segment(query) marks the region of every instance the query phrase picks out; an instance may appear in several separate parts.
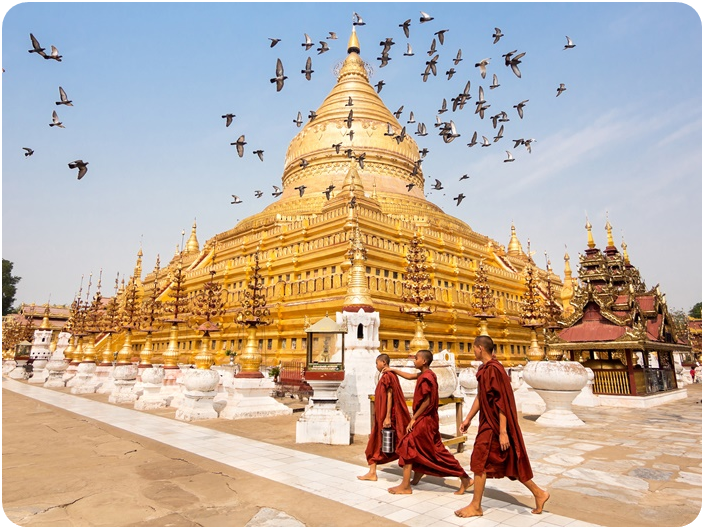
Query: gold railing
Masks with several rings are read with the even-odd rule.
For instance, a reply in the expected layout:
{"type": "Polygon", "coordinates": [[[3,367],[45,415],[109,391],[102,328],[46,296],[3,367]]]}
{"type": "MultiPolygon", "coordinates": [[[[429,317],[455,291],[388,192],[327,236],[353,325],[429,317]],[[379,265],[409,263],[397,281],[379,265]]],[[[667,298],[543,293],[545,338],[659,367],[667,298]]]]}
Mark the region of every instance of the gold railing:
{"type": "Polygon", "coordinates": [[[628,372],[624,370],[603,370],[593,369],[594,374],[593,387],[593,392],[597,394],[626,395],[630,395],[630,388],[628,376],[628,372]]]}

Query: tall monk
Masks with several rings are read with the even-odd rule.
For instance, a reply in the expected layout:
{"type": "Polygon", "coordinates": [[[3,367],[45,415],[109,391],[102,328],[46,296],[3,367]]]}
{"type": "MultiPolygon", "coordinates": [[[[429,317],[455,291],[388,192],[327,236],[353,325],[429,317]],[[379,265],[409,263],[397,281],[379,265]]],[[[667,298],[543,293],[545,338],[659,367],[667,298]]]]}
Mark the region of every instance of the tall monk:
{"type": "Polygon", "coordinates": [[[469,505],[455,512],[458,517],[483,516],[481,504],[487,478],[500,478],[507,477],[512,480],[518,480],[528,488],[535,498],[535,508],[531,512],[539,515],[551,495],[533,482],[533,474],[519,426],[516,406],[509,378],[501,363],[493,357],[494,343],[490,337],[482,335],[477,337],[472,345],[476,360],[481,361],[483,365],[477,370],[478,392],[472,407],[459,428],[464,434],[475,415],[480,412],[478,430],[471,457],[470,467],[474,475],[475,484],[473,498],[469,505]]]}
{"type": "Polygon", "coordinates": [[[401,484],[388,489],[391,494],[412,494],[411,485],[415,485],[426,474],[440,477],[455,476],[461,479],[460,489],[454,494],[462,494],[472,485],[472,481],[457,460],[442,443],[439,427],[439,416],[438,412],[439,398],[437,377],[430,367],[433,357],[429,350],[421,350],[416,353],[414,363],[420,373],[409,373],[391,368],[386,369],[408,380],[416,380],[413,404],[413,415],[406,429],[406,434],[400,441],[397,451],[399,458],[399,465],[403,467],[403,479],[401,484]],[[415,472],[411,482],[411,471],[415,472]]]}
{"type": "Polygon", "coordinates": [[[365,453],[369,467],[368,473],[357,478],[361,480],[377,481],[376,466],[398,460],[398,453],[382,453],[382,429],[392,427],[396,431],[396,444],[405,434],[407,425],[410,421],[410,416],[400,384],[396,375],[389,371],[383,372],[385,368],[389,367],[390,357],[385,354],[380,354],[376,360],[376,369],[382,373],[375,390],[374,410],[375,420],[372,427],[365,453]]]}

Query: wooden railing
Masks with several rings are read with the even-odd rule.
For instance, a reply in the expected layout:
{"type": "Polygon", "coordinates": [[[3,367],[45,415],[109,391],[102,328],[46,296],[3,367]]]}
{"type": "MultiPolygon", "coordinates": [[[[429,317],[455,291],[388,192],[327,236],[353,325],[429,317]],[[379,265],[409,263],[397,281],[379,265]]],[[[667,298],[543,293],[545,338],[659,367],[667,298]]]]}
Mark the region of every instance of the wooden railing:
{"type": "Polygon", "coordinates": [[[593,387],[593,392],[596,394],[623,395],[630,395],[630,387],[628,377],[628,372],[624,370],[605,370],[593,369],[594,374],[593,387]]]}

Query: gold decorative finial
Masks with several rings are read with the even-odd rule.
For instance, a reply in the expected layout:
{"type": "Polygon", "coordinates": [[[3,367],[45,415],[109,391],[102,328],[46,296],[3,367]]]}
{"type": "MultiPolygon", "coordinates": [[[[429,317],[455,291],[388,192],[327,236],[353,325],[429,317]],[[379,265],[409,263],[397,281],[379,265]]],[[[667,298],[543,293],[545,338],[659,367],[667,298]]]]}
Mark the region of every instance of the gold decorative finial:
{"type": "Polygon", "coordinates": [[[352,266],[349,272],[349,277],[347,289],[347,293],[343,302],[343,311],[353,312],[357,312],[361,309],[367,312],[374,312],[373,303],[367,281],[365,262],[367,255],[358,222],[355,220],[350,241],[350,246],[346,256],[352,263],[352,266]]]}
{"type": "Polygon", "coordinates": [[[595,244],[592,233],[592,226],[587,216],[587,219],[585,229],[587,230],[588,236],[588,248],[591,249],[595,248],[595,244]]]}
{"type": "Polygon", "coordinates": [[[513,256],[517,256],[522,254],[523,252],[521,244],[517,236],[515,227],[512,221],[511,230],[511,236],[508,247],[507,254],[513,256]]]}
{"type": "Polygon", "coordinates": [[[615,247],[615,243],[614,243],[612,231],[612,227],[608,219],[608,211],[607,213],[607,219],[606,223],[605,228],[607,232],[607,246],[610,247],[615,247]]]}
{"type": "Polygon", "coordinates": [[[621,246],[623,251],[623,255],[624,263],[628,265],[630,264],[630,259],[627,250],[627,246],[622,234],[622,241],[621,246]]]}
{"type": "Polygon", "coordinates": [[[351,35],[348,44],[348,54],[353,52],[359,54],[360,52],[360,45],[357,37],[355,28],[353,26],[351,35]]]}
{"type": "Polygon", "coordinates": [[[192,228],[191,234],[186,244],[186,249],[188,253],[195,253],[199,252],[199,244],[196,235],[196,223],[194,218],[194,222],[192,228]]]}

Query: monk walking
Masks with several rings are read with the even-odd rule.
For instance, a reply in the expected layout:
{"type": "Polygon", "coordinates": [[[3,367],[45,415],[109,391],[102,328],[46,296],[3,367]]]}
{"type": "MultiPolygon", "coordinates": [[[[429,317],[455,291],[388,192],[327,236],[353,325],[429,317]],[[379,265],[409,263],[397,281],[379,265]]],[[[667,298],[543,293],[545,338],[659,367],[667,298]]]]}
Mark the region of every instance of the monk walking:
{"type": "Polygon", "coordinates": [[[382,450],[382,428],[394,428],[396,435],[396,442],[405,435],[407,426],[410,421],[410,416],[400,384],[396,375],[389,371],[382,371],[389,366],[390,358],[385,354],[380,354],[376,360],[376,369],[382,373],[375,390],[374,411],[375,420],[372,427],[365,453],[369,467],[368,473],[357,478],[361,480],[377,481],[376,466],[397,460],[399,456],[396,452],[386,454],[382,450]]]}
{"type": "Polygon", "coordinates": [[[534,515],[542,513],[543,507],[550,497],[549,493],[539,487],[532,481],[533,473],[527,454],[518,422],[516,406],[509,378],[500,362],[492,357],[494,343],[490,337],[482,335],[476,338],[473,345],[475,358],[483,363],[477,372],[478,394],[469,412],[459,428],[464,434],[475,415],[481,411],[478,430],[471,457],[470,467],[474,475],[475,484],[473,498],[469,505],[455,512],[458,517],[483,516],[481,504],[487,478],[500,478],[507,477],[512,480],[518,480],[528,488],[535,498],[535,508],[531,511],[534,515]]]}
{"type": "Polygon", "coordinates": [[[421,350],[415,354],[414,365],[421,373],[409,373],[391,368],[386,369],[408,380],[416,380],[413,404],[413,415],[406,429],[406,434],[401,440],[397,449],[399,465],[403,467],[403,479],[401,484],[388,489],[391,494],[412,494],[411,485],[416,485],[425,474],[441,477],[454,476],[461,478],[461,486],[454,494],[462,494],[472,485],[472,481],[459,463],[442,442],[439,427],[438,406],[439,402],[438,385],[436,375],[430,368],[433,354],[427,350],[421,350]],[[411,482],[411,471],[415,472],[411,482]]]}

